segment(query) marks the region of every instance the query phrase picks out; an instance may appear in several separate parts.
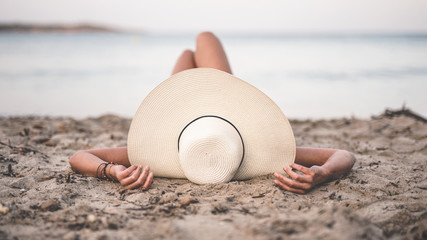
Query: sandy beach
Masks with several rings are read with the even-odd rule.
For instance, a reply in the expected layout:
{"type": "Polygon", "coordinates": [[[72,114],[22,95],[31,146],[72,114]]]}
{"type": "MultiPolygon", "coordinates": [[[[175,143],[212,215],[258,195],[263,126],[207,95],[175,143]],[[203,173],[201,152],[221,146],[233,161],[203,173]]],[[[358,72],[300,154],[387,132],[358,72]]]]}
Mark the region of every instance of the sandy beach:
{"type": "Polygon", "coordinates": [[[27,116],[0,118],[0,239],[427,239],[427,124],[407,116],[379,117],[367,119],[303,120],[290,120],[299,146],[328,147],[346,149],[356,154],[357,162],[349,174],[341,179],[324,184],[305,195],[300,195],[283,191],[273,185],[274,176],[264,176],[246,181],[233,181],[225,184],[197,185],[186,180],[157,178],[149,191],[126,190],[117,183],[101,181],[74,173],[68,163],[68,159],[75,151],[83,149],[125,146],[128,130],[131,120],[112,115],[78,120],[72,118],[27,116]]]}

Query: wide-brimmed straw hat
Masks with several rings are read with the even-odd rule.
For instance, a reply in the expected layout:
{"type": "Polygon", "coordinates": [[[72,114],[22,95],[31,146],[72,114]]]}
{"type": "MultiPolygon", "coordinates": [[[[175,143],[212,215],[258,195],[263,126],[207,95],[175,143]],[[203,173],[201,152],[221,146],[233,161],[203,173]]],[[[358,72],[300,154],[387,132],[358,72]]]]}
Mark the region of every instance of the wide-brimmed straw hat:
{"type": "Polygon", "coordinates": [[[296,148],[293,133],[289,122],[281,110],[267,95],[248,83],[230,74],[219,70],[208,68],[196,68],[177,73],[164,81],[148,94],[141,104],[132,121],[128,137],[128,155],[131,165],[148,165],[155,176],[174,178],[186,178],[193,182],[201,184],[227,182],[233,179],[238,180],[246,179],[275,172],[283,172],[282,168],[294,162],[296,148]]]}

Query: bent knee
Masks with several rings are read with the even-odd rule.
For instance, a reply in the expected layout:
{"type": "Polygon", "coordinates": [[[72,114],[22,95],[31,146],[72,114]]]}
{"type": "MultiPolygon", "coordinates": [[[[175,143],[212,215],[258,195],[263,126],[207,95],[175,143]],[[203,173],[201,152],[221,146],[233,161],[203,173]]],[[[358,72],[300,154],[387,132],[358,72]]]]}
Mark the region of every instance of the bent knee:
{"type": "Polygon", "coordinates": [[[199,33],[196,39],[196,40],[198,43],[201,42],[216,40],[218,39],[212,32],[206,31],[207,32],[203,32],[199,33]]]}
{"type": "Polygon", "coordinates": [[[184,50],[181,54],[181,56],[188,57],[192,57],[194,53],[192,50],[188,49],[184,50]]]}

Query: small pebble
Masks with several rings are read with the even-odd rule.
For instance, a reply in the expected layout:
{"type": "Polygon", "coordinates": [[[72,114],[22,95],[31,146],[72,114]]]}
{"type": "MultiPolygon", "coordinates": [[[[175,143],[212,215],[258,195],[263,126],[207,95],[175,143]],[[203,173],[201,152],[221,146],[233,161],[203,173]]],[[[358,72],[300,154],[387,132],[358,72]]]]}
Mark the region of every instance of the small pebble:
{"type": "Polygon", "coordinates": [[[9,212],[9,208],[6,207],[1,204],[0,205],[0,213],[5,215],[6,214],[9,212]]]}
{"type": "Polygon", "coordinates": [[[40,205],[40,209],[43,211],[51,211],[51,212],[55,211],[59,209],[59,205],[57,201],[53,199],[50,199],[45,201],[40,205]]]}
{"type": "Polygon", "coordinates": [[[49,137],[41,136],[38,136],[31,138],[31,142],[32,141],[38,144],[42,144],[50,140],[50,138],[49,137]]]}
{"type": "Polygon", "coordinates": [[[46,146],[51,147],[56,147],[57,145],[57,143],[55,141],[49,140],[43,144],[46,146]]]}
{"type": "Polygon", "coordinates": [[[185,207],[192,203],[196,203],[199,201],[193,197],[183,197],[185,198],[181,199],[180,204],[183,207],[185,207]]]}
{"type": "Polygon", "coordinates": [[[89,214],[87,217],[87,222],[92,223],[96,221],[96,216],[92,215],[94,214],[89,214]]]}

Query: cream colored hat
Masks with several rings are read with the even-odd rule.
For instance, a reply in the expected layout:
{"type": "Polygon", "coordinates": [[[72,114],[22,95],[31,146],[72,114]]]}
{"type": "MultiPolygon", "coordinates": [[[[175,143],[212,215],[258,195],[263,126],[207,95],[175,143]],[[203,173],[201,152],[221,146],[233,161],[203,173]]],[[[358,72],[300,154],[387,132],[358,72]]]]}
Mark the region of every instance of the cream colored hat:
{"type": "Polygon", "coordinates": [[[155,176],[175,178],[186,178],[198,184],[227,182],[232,179],[241,180],[276,172],[283,172],[282,168],[294,162],[296,149],[294,137],[290,124],[278,106],[268,97],[258,89],[246,82],[230,74],[219,70],[207,68],[196,68],[177,73],[163,82],[150,92],[141,104],[134,117],[128,134],[128,154],[131,165],[149,165],[155,176]]]}

